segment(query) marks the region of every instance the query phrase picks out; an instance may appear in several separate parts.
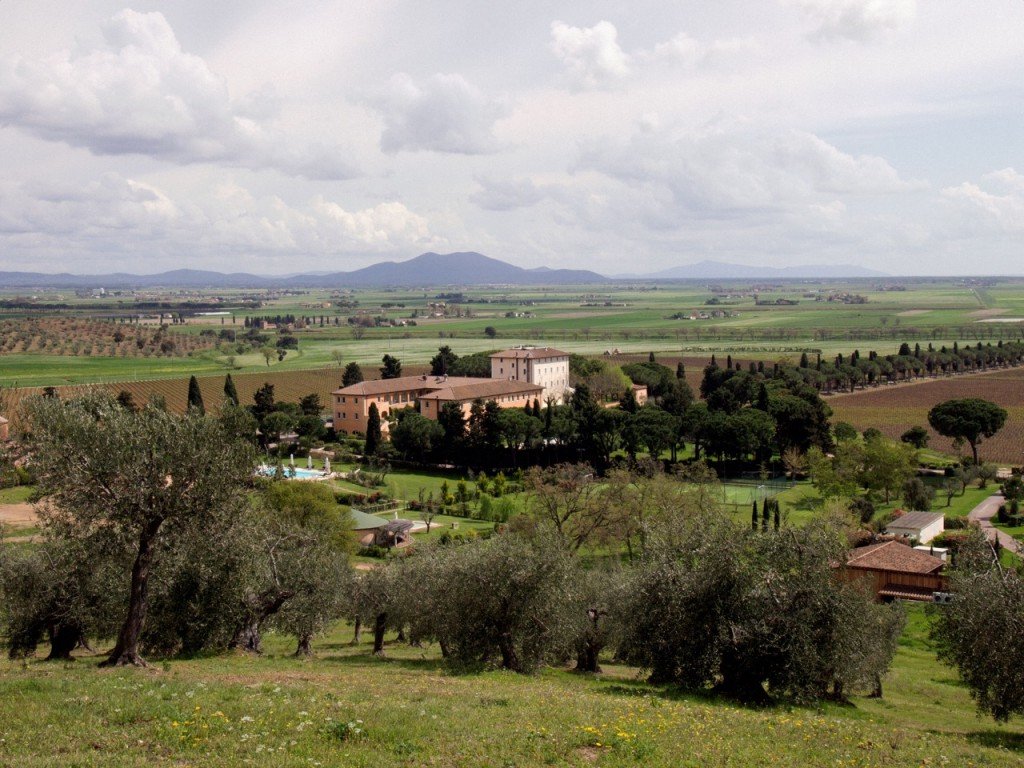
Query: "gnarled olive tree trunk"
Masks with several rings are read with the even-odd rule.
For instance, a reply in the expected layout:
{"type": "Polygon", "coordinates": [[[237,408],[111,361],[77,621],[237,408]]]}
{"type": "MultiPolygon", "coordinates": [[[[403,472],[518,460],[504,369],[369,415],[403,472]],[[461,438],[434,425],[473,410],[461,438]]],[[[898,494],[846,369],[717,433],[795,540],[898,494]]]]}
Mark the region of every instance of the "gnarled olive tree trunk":
{"type": "Polygon", "coordinates": [[[147,604],[148,582],[155,554],[157,536],[163,521],[162,517],[150,520],[140,533],[138,551],[132,568],[127,616],[119,632],[117,641],[113,650],[101,666],[148,666],[139,651],[139,642],[146,618],[147,604]]]}

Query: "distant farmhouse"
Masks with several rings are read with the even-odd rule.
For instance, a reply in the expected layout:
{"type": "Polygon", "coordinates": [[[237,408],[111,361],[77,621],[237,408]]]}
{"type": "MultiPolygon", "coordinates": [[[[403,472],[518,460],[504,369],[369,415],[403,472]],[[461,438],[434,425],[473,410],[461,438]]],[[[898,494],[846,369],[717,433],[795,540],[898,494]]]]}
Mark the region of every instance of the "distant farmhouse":
{"type": "Polygon", "coordinates": [[[382,420],[381,428],[384,433],[388,431],[387,416],[394,409],[415,408],[425,417],[436,420],[446,402],[458,403],[467,417],[475,400],[494,401],[502,408],[523,407],[537,400],[544,403],[549,397],[560,403],[569,387],[569,353],[550,348],[518,347],[491,355],[491,379],[424,375],[365,381],[332,392],[334,429],[348,433],[365,432],[370,405],[375,403],[382,420]]]}

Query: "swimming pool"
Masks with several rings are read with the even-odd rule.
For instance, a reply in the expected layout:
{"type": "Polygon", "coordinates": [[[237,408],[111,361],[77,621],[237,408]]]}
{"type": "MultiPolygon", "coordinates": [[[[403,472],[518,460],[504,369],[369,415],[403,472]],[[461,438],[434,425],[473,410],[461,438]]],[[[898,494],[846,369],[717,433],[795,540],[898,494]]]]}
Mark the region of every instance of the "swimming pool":
{"type": "MultiPolygon", "coordinates": [[[[285,478],[308,480],[319,479],[326,477],[325,473],[321,470],[293,467],[286,465],[283,467],[285,478]]],[[[265,465],[261,465],[257,470],[257,474],[267,477],[272,477],[275,473],[276,467],[265,465]]]]}

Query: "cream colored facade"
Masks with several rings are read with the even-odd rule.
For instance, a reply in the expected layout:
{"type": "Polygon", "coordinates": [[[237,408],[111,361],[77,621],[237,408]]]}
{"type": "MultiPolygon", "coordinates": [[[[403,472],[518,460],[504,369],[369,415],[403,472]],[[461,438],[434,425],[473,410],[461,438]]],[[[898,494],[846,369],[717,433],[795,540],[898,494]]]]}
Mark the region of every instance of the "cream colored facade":
{"type": "Polygon", "coordinates": [[[460,402],[467,416],[473,400],[494,401],[501,407],[522,407],[536,399],[542,400],[542,388],[525,382],[465,377],[432,376],[424,375],[365,381],[332,392],[332,409],[334,429],[339,432],[364,433],[371,404],[376,404],[381,420],[381,429],[383,436],[389,432],[387,417],[391,411],[413,407],[428,418],[435,419],[444,403],[450,401],[460,402]]]}
{"type": "Polygon", "coordinates": [[[520,382],[513,382],[497,380],[478,379],[473,384],[451,386],[435,390],[422,395],[419,400],[420,414],[435,421],[446,403],[455,402],[460,404],[464,417],[468,419],[474,402],[478,400],[485,402],[494,401],[501,408],[521,408],[532,404],[534,400],[541,401],[542,391],[541,386],[520,382]]]}
{"type": "Polygon", "coordinates": [[[491,378],[529,383],[543,388],[542,403],[552,396],[556,403],[563,403],[566,392],[570,390],[569,369],[569,353],[552,348],[528,347],[520,347],[506,350],[491,355],[491,378]]]}

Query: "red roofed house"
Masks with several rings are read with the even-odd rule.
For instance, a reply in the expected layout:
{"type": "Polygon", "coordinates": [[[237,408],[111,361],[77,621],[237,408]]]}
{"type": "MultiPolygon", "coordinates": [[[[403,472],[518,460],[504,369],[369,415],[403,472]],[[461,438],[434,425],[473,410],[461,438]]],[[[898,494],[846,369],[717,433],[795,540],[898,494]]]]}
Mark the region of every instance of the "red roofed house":
{"type": "Polygon", "coordinates": [[[915,549],[899,541],[892,540],[855,548],[848,555],[845,572],[846,577],[870,579],[873,590],[880,600],[902,599],[932,602],[934,593],[946,591],[946,580],[942,572],[945,564],[942,559],[915,549]]]}

